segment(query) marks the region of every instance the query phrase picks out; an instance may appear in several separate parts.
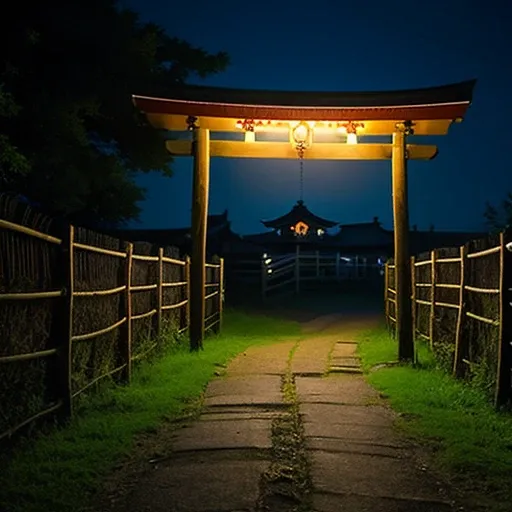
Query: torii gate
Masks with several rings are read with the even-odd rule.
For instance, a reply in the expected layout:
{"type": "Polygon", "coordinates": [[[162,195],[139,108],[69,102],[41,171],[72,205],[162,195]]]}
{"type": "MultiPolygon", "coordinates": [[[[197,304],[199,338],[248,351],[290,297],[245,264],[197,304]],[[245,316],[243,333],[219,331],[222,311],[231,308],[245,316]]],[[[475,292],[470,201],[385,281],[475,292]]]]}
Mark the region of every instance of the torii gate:
{"type": "Polygon", "coordinates": [[[308,159],[343,160],[391,160],[394,225],[394,257],[396,268],[396,328],[400,360],[411,360],[414,354],[411,300],[411,279],[408,236],[409,232],[407,178],[407,159],[431,160],[437,155],[437,146],[406,144],[408,135],[445,135],[453,122],[460,122],[471,102],[476,79],[459,83],[421,89],[378,92],[296,92],[243,90],[194,86],[182,86],[170,91],[167,99],[133,95],[133,102],[146,116],[153,127],[177,132],[191,131],[194,135],[187,140],[168,140],[165,145],[170,153],[177,156],[194,156],[194,167],[192,208],[192,236],[193,246],[191,258],[190,336],[192,349],[201,349],[204,336],[206,232],[208,202],[210,157],[282,158],[293,159],[303,155],[308,159]],[[289,134],[289,141],[275,142],[256,141],[255,133],[280,130],[289,134]],[[344,133],[347,139],[342,142],[315,142],[314,132],[344,133]],[[216,140],[210,138],[211,132],[245,132],[244,140],[216,140]],[[391,143],[357,143],[357,136],[391,136],[391,143]]]}

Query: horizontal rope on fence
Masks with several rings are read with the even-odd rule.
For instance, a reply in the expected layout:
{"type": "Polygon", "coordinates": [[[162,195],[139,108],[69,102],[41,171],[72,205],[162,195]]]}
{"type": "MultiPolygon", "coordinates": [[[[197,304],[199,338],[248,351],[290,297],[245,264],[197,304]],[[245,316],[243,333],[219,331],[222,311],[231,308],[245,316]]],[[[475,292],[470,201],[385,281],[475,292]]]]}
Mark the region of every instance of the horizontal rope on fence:
{"type": "MultiPolygon", "coordinates": [[[[181,302],[169,305],[164,305],[160,308],[164,311],[174,309],[185,306],[188,302],[188,299],[186,299],[182,301],[181,302]]],[[[185,329],[188,328],[187,326],[185,329]]]]}
{"type": "Polygon", "coordinates": [[[33,300],[50,298],[54,298],[63,296],[65,292],[64,290],[54,290],[56,291],[38,292],[21,292],[0,294],[0,300],[33,300]]]}
{"type": "Polygon", "coordinates": [[[396,290],[391,288],[388,288],[387,290],[388,292],[396,294],[396,290]]]}
{"type": "Polygon", "coordinates": [[[205,319],[205,330],[208,330],[212,328],[218,323],[220,322],[220,318],[215,318],[218,317],[218,313],[216,312],[214,313],[205,319]],[[208,324],[213,318],[214,320],[209,326],[208,324]]]}
{"type": "Polygon", "coordinates": [[[147,285],[131,285],[130,288],[130,292],[150,291],[156,289],[158,286],[158,284],[151,284],[147,285]]]}
{"type": "Polygon", "coordinates": [[[205,267],[208,268],[220,268],[221,265],[219,264],[205,263],[205,267]]]}
{"type": "Polygon", "coordinates": [[[478,293],[489,294],[496,294],[500,293],[500,290],[498,289],[483,288],[466,285],[464,287],[465,291],[466,290],[478,293]]]}
{"type": "Polygon", "coordinates": [[[454,257],[452,258],[442,258],[436,259],[436,263],[459,263],[462,261],[460,257],[454,257]]]}
{"type": "Polygon", "coordinates": [[[435,287],[437,288],[456,289],[460,289],[460,284],[442,283],[435,283],[435,287]]]}
{"type": "Polygon", "coordinates": [[[23,361],[36,359],[46,357],[57,354],[57,349],[55,348],[51,349],[29,353],[19,354],[8,356],[0,356],[0,363],[6,363],[18,361],[23,361]]]}
{"type": "Polygon", "coordinates": [[[217,291],[210,293],[205,296],[205,300],[207,300],[219,294],[219,291],[217,291]]]}
{"type": "Polygon", "coordinates": [[[485,317],[480,316],[470,312],[466,312],[466,315],[469,317],[487,324],[497,326],[500,324],[499,320],[490,319],[485,317]]]}
{"type": "Polygon", "coordinates": [[[419,331],[417,331],[416,334],[422,338],[426,339],[426,340],[430,341],[430,336],[426,335],[419,331]]]}
{"type": "MultiPolygon", "coordinates": [[[[414,264],[415,267],[418,267],[426,265],[430,265],[432,262],[432,260],[423,260],[421,261],[416,261],[414,264]]],[[[393,267],[394,269],[394,266],[393,267]]]]}
{"type": "Polygon", "coordinates": [[[186,261],[184,261],[177,259],[166,257],[164,256],[161,258],[162,262],[177,265],[184,266],[186,265],[186,261]]]}
{"type": "Polygon", "coordinates": [[[134,253],[133,255],[132,253],[132,258],[133,260],[142,261],[157,262],[159,261],[159,257],[157,256],[139,255],[134,253]]]}
{"type": "Polygon", "coordinates": [[[150,347],[143,352],[141,353],[131,357],[131,361],[136,361],[145,357],[150,353],[157,347],[157,343],[153,343],[150,347]]]}
{"type": "Polygon", "coordinates": [[[124,369],[127,365],[126,362],[125,364],[97,377],[91,381],[85,386],[79,390],[72,394],[72,398],[76,398],[76,397],[101,380],[117,373],[124,369]]]}
{"type": "Polygon", "coordinates": [[[420,288],[425,287],[425,288],[428,287],[428,288],[432,287],[432,284],[430,283],[415,283],[415,286],[420,288]]]}
{"type": "Polygon", "coordinates": [[[30,423],[49,414],[56,412],[62,406],[63,402],[61,401],[56,402],[56,403],[26,419],[22,422],[4,432],[0,436],[0,440],[10,437],[19,430],[30,423]]]}
{"type": "Polygon", "coordinates": [[[89,291],[73,291],[73,297],[85,297],[104,296],[113,295],[121,292],[126,290],[126,285],[121,286],[109,289],[89,291]]]}
{"type": "Polygon", "coordinates": [[[0,228],[4,228],[30,236],[36,238],[46,241],[46,242],[58,245],[62,244],[62,240],[60,238],[54,237],[27,227],[20,225],[1,219],[0,220],[0,228]]]}
{"type": "Polygon", "coordinates": [[[205,286],[205,288],[210,287],[218,287],[221,285],[218,283],[206,283],[205,286]]]}
{"type": "Polygon", "coordinates": [[[71,341],[83,341],[105,334],[117,328],[126,322],[127,318],[125,317],[110,326],[94,332],[80,335],[74,335],[71,337],[71,341]]]}
{"type": "Polygon", "coordinates": [[[484,250],[472,253],[467,253],[467,258],[476,258],[498,253],[501,249],[500,245],[495,247],[484,250]]]}
{"type": "Polygon", "coordinates": [[[433,304],[436,306],[449,308],[456,309],[460,309],[460,305],[456,304],[441,302],[437,301],[433,304]]]}
{"type": "Polygon", "coordinates": [[[183,281],[179,282],[168,282],[162,283],[162,287],[165,288],[171,287],[184,286],[188,284],[188,282],[186,281],[183,281]]]}
{"type": "Polygon", "coordinates": [[[126,253],[109,249],[105,249],[100,247],[95,246],[91,246],[77,242],[73,242],[73,247],[79,249],[100,254],[122,258],[126,258],[126,253]]]}
{"type": "Polygon", "coordinates": [[[153,309],[147,312],[131,316],[131,320],[137,320],[152,316],[157,313],[157,309],[153,309]]]}

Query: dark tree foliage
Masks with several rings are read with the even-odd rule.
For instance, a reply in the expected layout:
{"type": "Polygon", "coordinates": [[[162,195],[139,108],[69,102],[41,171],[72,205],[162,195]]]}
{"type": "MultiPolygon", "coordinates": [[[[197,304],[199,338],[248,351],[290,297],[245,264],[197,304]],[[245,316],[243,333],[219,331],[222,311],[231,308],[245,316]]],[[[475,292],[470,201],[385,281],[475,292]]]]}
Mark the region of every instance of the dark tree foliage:
{"type": "Polygon", "coordinates": [[[509,192],[499,206],[495,206],[489,203],[486,204],[484,215],[488,227],[490,231],[497,232],[501,231],[512,226],[512,193],[509,192]]]}
{"type": "Polygon", "coordinates": [[[162,141],[162,135],[148,125],[132,104],[131,94],[165,96],[169,87],[185,82],[195,76],[203,77],[222,70],[229,64],[226,53],[212,54],[170,36],[160,26],[140,22],[136,13],[118,8],[115,0],[49,0],[45,2],[13,2],[0,19],[0,186],[2,190],[19,193],[51,214],[63,215],[77,224],[114,223],[136,218],[140,212],[136,203],[144,197],[144,191],[134,183],[134,173],[155,170],[171,176],[171,160],[162,141]]]}

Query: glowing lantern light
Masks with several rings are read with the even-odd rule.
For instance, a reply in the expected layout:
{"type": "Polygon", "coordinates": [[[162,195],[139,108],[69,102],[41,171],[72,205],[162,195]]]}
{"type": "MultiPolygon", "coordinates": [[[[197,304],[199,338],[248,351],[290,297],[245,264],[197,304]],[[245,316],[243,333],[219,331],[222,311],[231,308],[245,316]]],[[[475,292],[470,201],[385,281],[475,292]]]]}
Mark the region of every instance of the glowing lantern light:
{"type": "Polygon", "coordinates": [[[347,144],[356,144],[358,143],[357,134],[355,133],[347,133],[347,144]]]}
{"type": "Polygon", "coordinates": [[[293,129],[292,134],[295,143],[298,144],[305,144],[308,140],[310,131],[310,127],[305,123],[300,123],[293,129]]]}
{"type": "Polygon", "coordinates": [[[255,132],[253,131],[246,131],[245,134],[245,142],[255,142],[255,132]]]}

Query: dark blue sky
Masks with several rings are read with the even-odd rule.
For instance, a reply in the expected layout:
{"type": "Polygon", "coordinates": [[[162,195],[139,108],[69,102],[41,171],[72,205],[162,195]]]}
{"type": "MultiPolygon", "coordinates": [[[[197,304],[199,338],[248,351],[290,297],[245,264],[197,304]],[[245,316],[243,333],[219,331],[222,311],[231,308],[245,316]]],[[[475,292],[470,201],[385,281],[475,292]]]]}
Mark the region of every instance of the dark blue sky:
{"type": "MultiPolygon", "coordinates": [[[[493,0],[365,1],[318,0],[309,2],[202,0],[183,2],[152,0],[124,0],[120,3],[139,12],[143,20],[157,22],[172,34],[213,52],[223,50],[230,54],[232,64],[226,72],[196,83],[227,87],[302,90],[381,90],[424,87],[478,78],[474,99],[463,123],[452,126],[447,136],[434,138],[416,137],[411,142],[438,143],[439,155],[430,162],[409,162],[410,223],[426,230],[431,224],[440,230],[479,230],[483,228],[483,211],[486,200],[498,204],[512,188],[512,164],[509,149],[512,145],[512,0],[493,0]]],[[[234,231],[245,234],[265,230],[259,221],[284,214],[299,199],[299,166],[297,161],[216,158],[211,164],[210,213],[220,213],[227,207],[234,231]]],[[[386,228],[392,229],[391,168],[390,162],[312,161],[305,164],[304,198],[308,207],[318,215],[343,223],[367,222],[378,216],[386,228]]],[[[172,179],[150,175],[142,176],[138,182],[148,189],[139,227],[152,228],[178,227],[190,225],[192,159],[176,159],[172,179]]]]}

